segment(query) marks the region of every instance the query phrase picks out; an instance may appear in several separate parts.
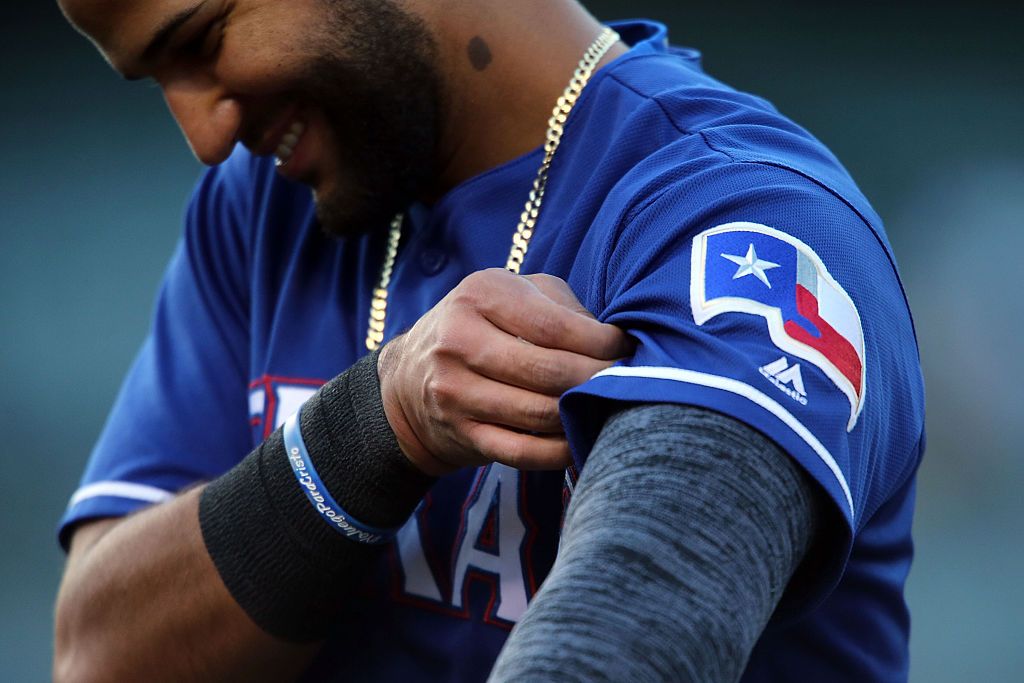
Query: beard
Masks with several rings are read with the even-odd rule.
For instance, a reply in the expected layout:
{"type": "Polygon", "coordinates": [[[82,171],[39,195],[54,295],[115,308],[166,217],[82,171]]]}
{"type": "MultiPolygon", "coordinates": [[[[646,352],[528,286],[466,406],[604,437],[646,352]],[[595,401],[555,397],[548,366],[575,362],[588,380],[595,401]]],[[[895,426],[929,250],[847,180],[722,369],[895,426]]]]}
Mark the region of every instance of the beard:
{"type": "Polygon", "coordinates": [[[399,8],[392,0],[323,0],[328,15],[324,41],[300,78],[300,96],[321,109],[332,127],[337,149],[327,151],[336,157],[341,173],[329,189],[315,196],[317,218],[326,234],[342,237],[386,230],[395,214],[405,210],[434,176],[441,115],[442,84],[437,65],[437,46],[423,21],[399,8]]]}

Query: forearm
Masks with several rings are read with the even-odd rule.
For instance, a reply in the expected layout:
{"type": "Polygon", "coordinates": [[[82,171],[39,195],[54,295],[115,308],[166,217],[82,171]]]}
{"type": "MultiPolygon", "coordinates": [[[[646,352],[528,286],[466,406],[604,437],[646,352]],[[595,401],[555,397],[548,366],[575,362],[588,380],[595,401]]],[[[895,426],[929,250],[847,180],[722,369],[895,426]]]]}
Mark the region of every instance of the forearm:
{"type": "Polygon", "coordinates": [[[54,680],[80,682],[126,680],[168,681],[207,680],[285,681],[298,676],[317,649],[314,645],[289,643],[273,637],[259,629],[225,589],[205,549],[198,522],[199,489],[194,489],[163,505],[153,507],[121,520],[105,520],[87,525],[77,533],[57,604],[54,680]]]}
{"type": "Polygon", "coordinates": [[[419,472],[405,459],[387,425],[376,380],[376,358],[373,354],[324,386],[303,406],[299,419],[292,418],[231,470],[204,487],[116,523],[100,538],[88,525],[75,538],[58,609],[57,669],[71,674],[71,680],[89,680],[78,672],[91,671],[104,680],[150,680],[155,673],[170,680],[250,680],[239,673],[253,668],[253,680],[301,671],[311,648],[285,644],[314,642],[325,636],[363,574],[387,546],[389,531],[400,527],[433,480],[419,472]],[[353,533],[353,525],[372,526],[381,532],[367,535],[353,533]],[[111,677],[110,669],[124,670],[124,676],[111,677]]]}
{"type": "Polygon", "coordinates": [[[815,491],[795,463],[761,434],[731,419],[700,408],[662,405],[631,408],[610,419],[591,454],[568,511],[556,565],[506,645],[491,680],[621,681],[626,680],[667,680],[712,683],[738,680],[751,652],[810,542],[818,515],[815,491]]]}

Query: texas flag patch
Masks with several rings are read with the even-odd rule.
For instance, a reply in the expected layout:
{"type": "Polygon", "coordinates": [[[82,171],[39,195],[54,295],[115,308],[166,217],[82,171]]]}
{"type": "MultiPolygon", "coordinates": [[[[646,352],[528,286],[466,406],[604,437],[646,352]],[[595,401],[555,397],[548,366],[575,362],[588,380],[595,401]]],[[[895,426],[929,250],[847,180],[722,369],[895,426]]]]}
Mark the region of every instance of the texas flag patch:
{"type": "Polygon", "coordinates": [[[817,366],[849,399],[851,410],[847,431],[852,430],[862,409],[865,395],[865,356],[863,330],[859,314],[851,298],[829,273],[816,253],[799,239],[770,227],[748,222],[734,222],[706,230],[694,238],[692,253],[690,295],[693,317],[698,326],[721,314],[737,312],[756,315],[765,318],[772,342],[781,350],[817,366]]]}

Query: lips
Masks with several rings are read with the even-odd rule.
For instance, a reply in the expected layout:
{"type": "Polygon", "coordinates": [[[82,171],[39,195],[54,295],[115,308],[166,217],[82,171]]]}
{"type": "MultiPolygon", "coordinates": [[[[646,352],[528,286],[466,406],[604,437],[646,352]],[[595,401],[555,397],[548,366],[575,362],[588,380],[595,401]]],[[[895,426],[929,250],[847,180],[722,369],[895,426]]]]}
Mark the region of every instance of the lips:
{"type": "Polygon", "coordinates": [[[306,108],[293,103],[267,123],[268,118],[259,123],[254,122],[249,140],[242,140],[255,156],[274,156],[277,172],[288,179],[298,181],[314,187],[320,182],[324,160],[323,150],[326,146],[323,117],[316,108],[306,108]]]}
{"type": "MultiPolygon", "coordinates": [[[[258,117],[250,128],[251,133],[242,140],[255,156],[265,156],[274,154],[283,141],[284,136],[290,133],[293,125],[300,120],[299,115],[299,107],[293,104],[289,106],[272,120],[268,117],[258,117]]],[[[290,147],[294,150],[295,145],[291,143],[290,147]]]]}

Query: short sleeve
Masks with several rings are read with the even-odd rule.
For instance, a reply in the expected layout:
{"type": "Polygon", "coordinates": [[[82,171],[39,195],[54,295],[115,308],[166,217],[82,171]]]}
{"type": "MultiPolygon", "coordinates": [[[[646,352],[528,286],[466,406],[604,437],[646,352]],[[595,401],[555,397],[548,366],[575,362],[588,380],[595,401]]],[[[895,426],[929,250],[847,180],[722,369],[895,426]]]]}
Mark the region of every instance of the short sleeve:
{"type": "Polygon", "coordinates": [[[843,523],[831,531],[826,569],[816,580],[818,594],[829,591],[840,579],[858,524],[901,486],[917,459],[922,397],[916,342],[894,265],[883,241],[852,204],[799,173],[763,164],[725,163],[672,185],[625,217],[621,228],[608,228],[602,271],[587,276],[593,284],[577,283],[602,320],[625,328],[638,342],[635,354],[564,395],[561,407],[577,470],[583,468],[610,402],[665,402],[702,406],[735,418],[765,434],[796,460],[826,494],[843,523]]]}
{"type": "Polygon", "coordinates": [[[186,486],[224,473],[249,450],[247,393],[248,341],[248,309],[246,289],[248,250],[246,195],[247,155],[236,154],[226,164],[206,172],[195,189],[187,211],[185,229],[164,276],[148,335],[125,379],[78,488],[72,496],[59,528],[60,542],[66,547],[74,524],[89,518],[125,515],[144,506],[169,499],[186,486]]]}

